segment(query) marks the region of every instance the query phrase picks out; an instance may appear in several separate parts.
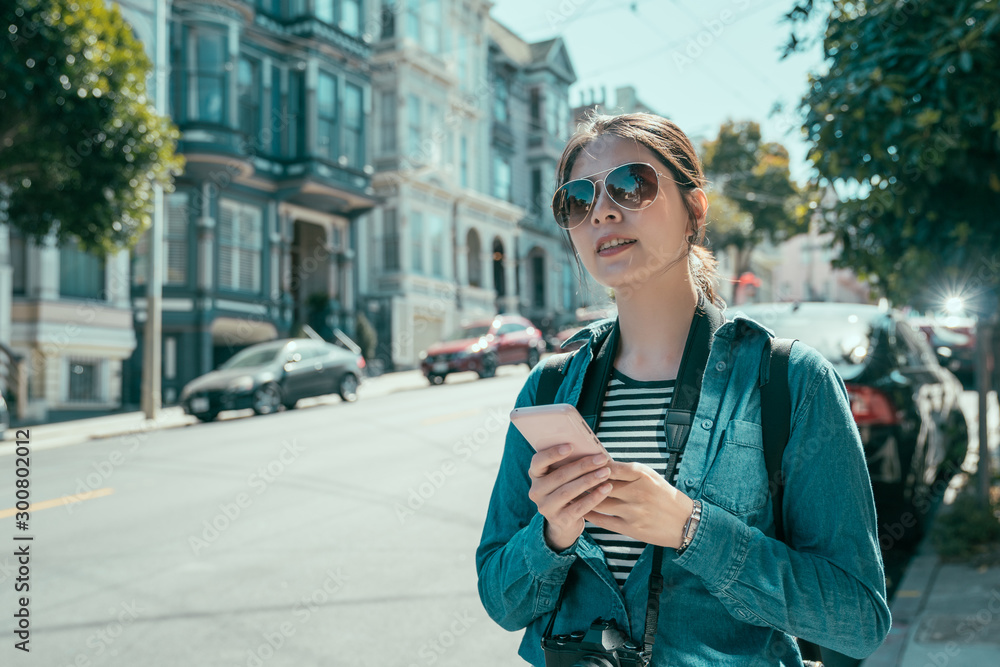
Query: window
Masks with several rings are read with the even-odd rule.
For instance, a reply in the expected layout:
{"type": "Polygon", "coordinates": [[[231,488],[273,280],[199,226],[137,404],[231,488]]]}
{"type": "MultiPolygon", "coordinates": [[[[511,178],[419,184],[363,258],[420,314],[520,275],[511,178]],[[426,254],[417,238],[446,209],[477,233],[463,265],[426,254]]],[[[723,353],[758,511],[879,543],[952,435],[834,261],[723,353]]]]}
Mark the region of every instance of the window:
{"type": "Polygon", "coordinates": [[[13,229],[10,229],[9,243],[10,245],[10,259],[12,270],[12,293],[15,295],[24,295],[26,292],[26,270],[28,265],[26,259],[26,243],[23,237],[13,229]]]}
{"type": "Polygon", "coordinates": [[[361,33],[361,17],[362,13],[361,0],[341,0],[341,15],[339,25],[343,32],[354,37],[359,37],[361,33]]]}
{"type": "Polygon", "coordinates": [[[97,402],[101,400],[99,383],[102,360],[96,359],[76,359],[70,358],[68,362],[69,377],[67,402],[97,402]]]}
{"type": "Polygon", "coordinates": [[[426,155],[429,161],[436,165],[440,165],[442,156],[440,142],[443,126],[443,118],[440,107],[435,104],[429,104],[427,111],[430,141],[429,146],[425,147],[426,155]]]}
{"type": "Polygon", "coordinates": [[[262,139],[270,142],[270,154],[277,156],[282,155],[282,148],[281,143],[284,126],[288,122],[288,118],[284,112],[281,78],[282,70],[277,67],[272,67],[271,106],[271,118],[270,127],[262,133],[262,139]]]}
{"type": "Polygon", "coordinates": [[[336,79],[331,75],[320,72],[317,91],[317,109],[318,113],[317,134],[317,154],[335,161],[339,156],[337,137],[337,96],[336,79]]]}
{"type": "Polygon", "coordinates": [[[495,153],[493,161],[494,170],[493,191],[493,197],[507,201],[511,201],[511,166],[508,158],[499,154],[495,153]]]}
{"type": "Polygon", "coordinates": [[[334,24],[335,20],[334,0],[314,0],[314,10],[316,18],[317,18],[329,24],[334,24]]]}
{"type": "Polygon", "coordinates": [[[561,136],[561,132],[559,129],[559,105],[557,97],[554,91],[547,91],[545,108],[546,124],[546,131],[550,136],[555,137],[561,136]]]}
{"type": "Polygon", "coordinates": [[[163,370],[163,379],[174,379],[176,376],[177,362],[177,356],[176,352],[177,346],[177,336],[166,336],[164,339],[163,370]]]}
{"type": "Polygon", "coordinates": [[[289,72],[289,91],[288,102],[289,108],[286,126],[288,151],[291,157],[300,157],[305,155],[305,80],[303,72],[289,72]]]}
{"type": "Polygon", "coordinates": [[[238,82],[239,126],[241,132],[251,143],[253,153],[259,148],[260,138],[260,96],[261,86],[259,61],[244,57],[239,60],[238,75],[238,82]]]}
{"type": "Polygon", "coordinates": [[[344,154],[348,157],[349,165],[359,169],[363,167],[365,161],[363,131],[363,88],[347,82],[345,89],[345,118],[344,122],[345,130],[345,137],[344,154]]]}
{"type": "Polygon", "coordinates": [[[476,287],[482,287],[482,250],[479,235],[474,229],[470,229],[468,233],[466,242],[468,255],[467,263],[468,269],[468,285],[476,287]]]}
{"type": "Polygon", "coordinates": [[[187,236],[189,212],[188,205],[188,195],[179,193],[174,193],[166,196],[166,221],[164,239],[166,262],[164,282],[168,284],[184,284],[187,280],[187,259],[188,255],[187,236]]]}
{"type": "Polygon", "coordinates": [[[541,125],[541,91],[537,86],[530,89],[530,103],[529,101],[531,124],[533,129],[538,129],[541,125]]]}
{"type": "Polygon", "coordinates": [[[400,243],[397,213],[395,209],[386,209],[383,214],[383,269],[386,271],[398,271],[400,267],[399,244],[400,243]]]}
{"type": "Polygon", "coordinates": [[[262,244],[261,211],[258,207],[229,200],[221,200],[220,207],[219,234],[218,238],[219,256],[219,283],[220,287],[241,291],[259,293],[261,286],[261,248],[262,244]]]}
{"type": "Polygon", "coordinates": [[[467,138],[463,135],[460,140],[460,181],[461,187],[465,188],[469,187],[469,166],[468,143],[467,138]]]}
{"type": "Polygon", "coordinates": [[[220,124],[225,123],[225,103],[227,47],[226,34],[199,29],[195,34],[196,60],[195,85],[194,89],[196,101],[195,112],[197,120],[220,124]]]}
{"type": "Polygon", "coordinates": [[[465,32],[459,32],[457,43],[457,56],[458,70],[459,88],[464,91],[468,89],[468,70],[468,38],[465,32]]]}
{"type": "Polygon", "coordinates": [[[421,107],[420,100],[416,95],[410,94],[407,97],[408,131],[408,145],[409,159],[415,162],[420,161],[421,141],[421,107]]]}
{"type": "Polygon", "coordinates": [[[397,127],[396,97],[393,92],[382,92],[380,96],[380,107],[379,111],[380,125],[380,134],[379,145],[380,153],[384,155],[395,153],[397,149],[396,138],[397,127]]]}
{"type": "Polygon", "coordinates": [[[541,254],[532,256],[533,290],[533,305],[538,308],[544,308],[545,304],[545,284],[546,280],[545,261],[545,257],[541,254]]]}
{"type": "Polygon", "coordinates": [[[434,276],[440,278],[445,278],[445,248],[447,247],[445,233],[445,223],[443,218],[438,215],[431,215],[429,221],[429,245],[432,250],[431,257],[431,271],[434,276]]]}
{"type": "Polygon", "coordinates": [[[507,79],[501,75],[498,74],[495,79],[495,89],[493,109],[493,116],[496,121],[505,123],[509,121],[508,106],[509,91],[507,79]]]}
{"type": "Polygon", "coordinates": [[[405,30],[406,37],[418,43],[420,42],[421,15],[420,0],[400,0],[406,3],[405,12],[405,30]]]}
{"type": "Polygon", "coordinates": [[[75,241],[70,240],[64,243],[60,249],[59,263],[60,267],[60,295],[64,297],[71,297],[89,299],[106,300],[105,281],[105,258],[79,249],[75,241]]]}
{"type": "Polygon", "coordinates": [[[410,234],[412,253],[412,261],[411,270],[416,273],[424,273],[424,255],[423,220],[422,213],[418,212],[412,212],[410,218],[410,234]]]}
{"type": "Polygon", "coordinates": [[[425,0],[424,5],[424,15],[426,18],[426,22],[424,26],[424,38],[423,45],[426,50],[433,54],[440,54],[442,50],[442,25],[443,21],[441,0],[425,0]]]}
{"type": "Polygon", "coordinates": [[[541,213],[544,198],[543,194],[542,177],[541,169],[535,167],[531,172],[531,197],[530,208],[531,212],[537,214],[541,213]]]}
{"type": "Polygon", "coordinates": [[[520,332],[526,330],[526,327],[524,325],[516,323],[507,323],[499,327],[497,331],[497,335],[503,335],[520,332]]]}
{"type": "Polygon", "coordinates": [[[281,17],[281,0],[257,0],[256,6],[263,12],[271,15],[281,17]]]}

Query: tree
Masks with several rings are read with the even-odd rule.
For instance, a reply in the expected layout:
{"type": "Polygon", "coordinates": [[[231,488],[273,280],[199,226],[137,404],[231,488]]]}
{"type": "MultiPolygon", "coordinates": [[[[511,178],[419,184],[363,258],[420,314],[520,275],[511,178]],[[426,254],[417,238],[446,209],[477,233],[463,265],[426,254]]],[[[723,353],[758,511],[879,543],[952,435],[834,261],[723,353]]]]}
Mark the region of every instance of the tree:
{"type": "MultiPolygon", "coordinates": [[[[835,184],[844,201],[826,215],[830,229],[844,248],[838,265],[851,267],[863,277],[878,278],[878,286],[891,300],[937,311],[947,297],[960,296],[981,318],[977,326],[978,369],[989,368],[988,341],[993,340],[994,357],[1000,356],[992,331],[996,325],[998,285],[1000,281],[1000,236],[996,233],[1000,215],[1000,68],[1000,4],[992,0],[955,0],[951,2],[870,0],[825,0],[828,13],[822,42],[829,69],[812,77],[801,105],[819,181],[835,184]]],[[[990,476],[986,437],[980,443],[979,497],[986,506],[990,476]]],[[[816,7],[813,0],[798,4],[788,16],[794,26],[809,20],[816,7]]],[[[986,397],[989,381],[984,372],[979,379],[981,433],[986,433],[986,397]]],[[[797,49],[798,36],[793,33],[788,51],[797,49]]]]}
{"type": "Polygon", "coordinates": [[[730,120],[723,124],[716,139],[703,145],[703,164],[710,181],[721,183],[721,188],[710,192],[708,235],[714,245],[733,253],[736,279],[748,270],[751,251],[766,238],[777,243],[805,230],[804,196],[790,179],[788,152],[780,143],[762,141],[759,124],[751,121],[734,122],[730,120]]]}
{"type": "Polygon", "coordinates": [[[0,203],[8,223],[37,241],[54,232],[59,243],[76,238],[84,249],[103,254],[133,246],[151,223],[154,183],[170,188],[172,176],[178,174],[183,163],[174,153],[178,132],[168,119],[157,115],[145,88],[152,67],[144,50],[117,8],[107,8],[102,0],[13,0],[0,7],[0,26],[5,44],[0,49],[0,203]]]}
{"type": "MultiPolygon", "coordinates": [[[[950,292],[965,290],[967,298],[987,297],[978,310],[989,310],[1000,272],[996,255],[1000,245],[997,224],[1000,213],[1000,67],[1000,4],[992,0],[955,0],[949,3],[913,0],[905,2],[828,0],[823,46],[828,71],[812,76],[801,106],[819,184],[833,183],[843,201],[825,216],[843,250],[837,266],[849,266],[864,278],[876,279],[880,290],[895,302],[912,304],[921,309],[939,305],[950,292]]],[[[799,3],[788,16],[795,31],[820,7],[811,0],[799,3]]],[[[788,51],[800,48],[801,37],[794,33],[788,51]]]]}

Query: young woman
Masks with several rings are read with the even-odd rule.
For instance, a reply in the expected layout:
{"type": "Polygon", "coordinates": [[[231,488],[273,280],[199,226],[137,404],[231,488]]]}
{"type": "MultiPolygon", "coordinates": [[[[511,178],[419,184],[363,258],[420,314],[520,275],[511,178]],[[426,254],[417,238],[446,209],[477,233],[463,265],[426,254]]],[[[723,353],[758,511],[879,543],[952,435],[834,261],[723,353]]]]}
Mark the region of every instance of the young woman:
{"type": "MultiPolygon", "coordinates": [[[[793,417],[782,465],[784,541],[776,539],[762,446],[760,388],[762,358],[770,333],[742,315],[725,322],[715,290],[714,260],[702,244],[707,210],[704,176],[691,142],[673,122],[647,113],[595,117],[571,138],[559,163],[553,213],[585,268],[597,282],[614,290],[619,317],[584,330],[585,344],[570,358],[553,402],[576,404],[597,382],[600,400],[589,421],[612,458],[589,457],[561,467],[553,465],[574,455],[566,445],[536,452],[511,425],[477,556],[480,597],[487,611],[506,630],[526,629],[519,654],[532,665],[545,665],[541,638],[559,636],[568,651],[597,620],[613,620],[632,647],[652,647],[652,665],[803,665],[794,637],[858,658],[871,654],[884,640],[890,625],[871,489],[863,451],[842,380],[820,354],[799,342],[793,346],[788,366],[793,417]],[[712,326],[700,389],[684,450],[673,454],[664,420],[700,317],[712,326]],[[659,558],[662,594],[650,596],[652,565],[659,558]]],[[[515,406],[534,405],[543,363],[532,370],[515,406]]]]}

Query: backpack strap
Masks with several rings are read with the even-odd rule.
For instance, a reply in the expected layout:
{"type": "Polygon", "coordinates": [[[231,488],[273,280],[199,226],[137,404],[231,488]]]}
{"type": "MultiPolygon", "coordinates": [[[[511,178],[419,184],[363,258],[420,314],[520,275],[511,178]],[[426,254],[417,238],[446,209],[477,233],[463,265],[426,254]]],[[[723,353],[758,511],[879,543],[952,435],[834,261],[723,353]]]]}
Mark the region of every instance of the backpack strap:
{"type": "Polygon", "coordinates": [[[552,355],[547,358],[543,367],[536,391],[535,405],[547,405],[552,403],[568,369],[569,361],[576,352],[574,351],[552,355]]]}
{"type": "Polygon", "coordinates": [[[764,455],[769,489],[772,501],[776,538],[785,542],[782,505],[784,481],[782,474],[782,458],[790,433],[791,409],[791,400],[788,379],[789,358],[794,339],[773,338],[766,342],[761,365],[761,414],[764,455]]]}

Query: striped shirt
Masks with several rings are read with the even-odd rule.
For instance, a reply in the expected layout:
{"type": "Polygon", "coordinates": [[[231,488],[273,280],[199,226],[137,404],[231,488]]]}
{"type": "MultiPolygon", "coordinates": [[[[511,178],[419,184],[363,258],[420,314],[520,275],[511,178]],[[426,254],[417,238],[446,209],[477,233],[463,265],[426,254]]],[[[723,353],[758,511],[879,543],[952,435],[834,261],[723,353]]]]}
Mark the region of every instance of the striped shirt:
{"type": "MultiPolygon", "coordinates": [[[[596,435],[615,461],[640,463],[649,466],[662,476],[666,473],[669,461],[663,427],[664,418],[672,398],[676,381],[636,381],[614,369],[606,394],[596,435]]],[[[623,586],[646,544],[586,522],[585,529],[603,550],[609,567],[619,585],[623,586]]],[[[676,484],[677,468],[670,483],[676,484]]]]}

